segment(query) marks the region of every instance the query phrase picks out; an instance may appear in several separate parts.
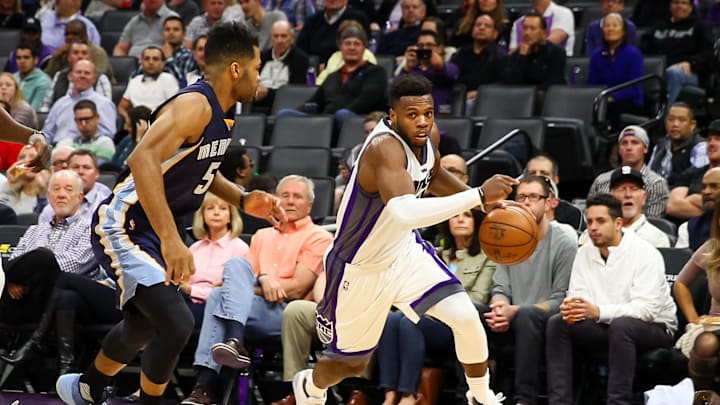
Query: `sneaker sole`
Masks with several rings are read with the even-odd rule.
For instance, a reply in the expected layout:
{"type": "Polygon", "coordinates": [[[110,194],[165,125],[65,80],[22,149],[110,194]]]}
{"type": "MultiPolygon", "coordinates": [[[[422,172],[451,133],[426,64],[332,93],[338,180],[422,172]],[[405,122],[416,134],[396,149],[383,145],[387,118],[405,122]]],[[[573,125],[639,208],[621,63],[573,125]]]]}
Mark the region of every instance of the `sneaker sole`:
{"type": "MultiPolygon", "coordinates": [[[[61,390],[60,381],[63,376],[60,376],[56,381],[55,386],[55,390],[58,396],[63,403],[71,405],[78,405],[73,397],[72,392],[72,387],[70,392],[66,392],[65,390],[61,390]]],[[[67,376],[66,379],[71,377],[67,376]]]]}
{"type": "Polygon", "coordinates": [[[220,365],[236,369],[241,369],[249,367],[251,363],[250,358],[239,354],[232,348],[222,343],[212,346],[212,357],[215,362],[220,365]]]}

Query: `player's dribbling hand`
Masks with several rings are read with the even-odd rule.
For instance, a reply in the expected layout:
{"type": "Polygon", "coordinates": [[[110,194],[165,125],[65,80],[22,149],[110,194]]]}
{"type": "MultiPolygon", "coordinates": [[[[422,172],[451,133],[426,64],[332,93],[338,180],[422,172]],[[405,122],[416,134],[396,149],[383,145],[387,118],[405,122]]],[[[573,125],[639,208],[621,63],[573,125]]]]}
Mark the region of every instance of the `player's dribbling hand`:
{"type": "Polygon", "coordinates": [[[165,285],[172,283],[179,286],[183,282],[187,282],[195,272],[194,259],[188,247],[178,237],[175,241],[161,241],[161,253],[166,265],[166,276],[165,285]]]}
{"type": "Polygon", "coordinates": [[[520,183],[518,180],[506,175],[496,174],[484,182],[481,187],[485,197],[485,204],[492,204],[505,199],[512,191],[512,187],[520,183]]]}
{"type": "Polygon", "coordinates": [[[280,205],[280,201],[277,197],[263,191],[258,190],[254,190],[243,196],[243,209],[245,213],[256,217],[265,219],[274,226],[277,227],[284,225],[287,221],[287,217],[285,211],[280,205]]]}
{"type": "Polygon", "coordinates": [[[532,212],[527,206],[522,203],[516,201],[510,200],[501,200],[496,202],[485,205],[485,212],[489,212],[495,209],[503,209],[512,206],[518,207],[524,210],[530,214],[534,218],[536,217],[532,212]]]}

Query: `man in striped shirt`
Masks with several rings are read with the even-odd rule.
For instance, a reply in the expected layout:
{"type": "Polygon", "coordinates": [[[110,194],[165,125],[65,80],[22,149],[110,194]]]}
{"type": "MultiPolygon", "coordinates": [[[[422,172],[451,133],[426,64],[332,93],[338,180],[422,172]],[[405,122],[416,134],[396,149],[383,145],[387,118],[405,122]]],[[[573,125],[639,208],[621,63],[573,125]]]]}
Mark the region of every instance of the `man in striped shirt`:
{"type": "MultiPolygon", "coordinates": [[[[649,138],[646,131],[641,126],[631,125],[624,128],[618,137],[618,152],[622,166],[629,166],[641,173],[647,194],[647,200],[644,209],[644,214],[648,217],[664,217],[669,194],[669,189],[666,179],[653,171],[645,164],[645,157],[649,150],[649,138]]],[[[599,174],[595,179],[588,193],[588,197],[603,193],[609,193],[612,170],[599,174]]]]}

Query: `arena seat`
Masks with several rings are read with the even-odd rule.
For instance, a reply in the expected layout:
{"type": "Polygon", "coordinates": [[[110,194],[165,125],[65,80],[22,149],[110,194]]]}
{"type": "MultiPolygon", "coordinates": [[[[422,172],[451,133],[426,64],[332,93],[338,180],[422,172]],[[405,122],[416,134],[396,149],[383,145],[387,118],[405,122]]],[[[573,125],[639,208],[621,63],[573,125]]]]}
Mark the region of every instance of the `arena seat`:
{"type": "Polygon", "coordinates": [[[111,66],[117,83],[126,85],[137,68],[138,66],[138,62],[137,58],[130,56],[112,56],[109,58],[110,66],[111,66]]]}
{"type": "Polygon", "coordinates": [[[278,178],[291,174],[296,174],[308,177],[321,177],[330,176],[331,156],[330,148],[285,147],[275,147],[269,154],[265,172],[278,178]]]}
{"type": "Polygon", "coordinates": [[[522,117],[532,117],[535,103],[536,89],[534,86],[483,85],[477,88],[477,97],[473,109],[469,114],[475,119],[484,119],[488,117],[499,118],[522,117]]]}
{"type": "Polygon", "coordinates": [[[286,108],[297,109],[301,107],[306,101],[312,97],[317,89],[317,86],[297,85],[286,85],[277,89],[272,109],[272,115],[275,115],[279,111],[286,108]]]}
{"type": "Polygon", "coordinates": [[[112,10],[105,12],[100,20],[99,26],[97,27],[102,37],[107,33],[112,32],[121,33],[129,20],[140,12],[136,10],[112,10]]]}
{"type": "Polygon", "coordinates": [[[261,147],[266,143],[264,141],[266,125],[266,116],[263,114],[249,114],[245,115],[236,115],[232,135],[232,144],[241,144],[246,146],[261,147]]]}
{"type": "MultiPolygon", "coordinates": [[[[7,55],[11,52],[15,50],[15,48],[18,44],[20,39],[20,30],[0,30],[0,55],[7,55]]],[[[2,67],[4,68],[4,63],[2,67]]]]}
{"type": "Polygon", "coordinates": [[[333,118],[329,115],[317,115],[299,116],[285,116],[277,117],[271,134],[270,143],[273,147],[291,146],[312,147],[330,148],[332,140],[333,128],[333,118]]]}
{"type": "Polygon", "coordinates": [[[441,134],[449,135],[455,138],[458,142],[462,150],[466,150],[471,148],[473,143],[472,137],[474,124],[471,118],[467,117],[438,117],[435,119],[441,134]]]}
{"type": "Polygon", "coordinates": [[[333,215],[335,184],[335,179],[331,177],[312,177],[311,179],[315,187],[315,199],[312,206],[311,217],[318,223],[322,223],[322,219],[333,215]]]}

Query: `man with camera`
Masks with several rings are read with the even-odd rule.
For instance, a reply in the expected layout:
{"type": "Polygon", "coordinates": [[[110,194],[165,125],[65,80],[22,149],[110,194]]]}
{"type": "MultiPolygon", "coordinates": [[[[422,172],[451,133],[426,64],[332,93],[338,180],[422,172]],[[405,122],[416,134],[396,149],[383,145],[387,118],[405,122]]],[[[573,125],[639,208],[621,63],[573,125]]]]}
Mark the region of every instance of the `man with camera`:
{"type": "Polygon", "coordinates": [[[405,65],[400,74],[413,74],[425,76],[432,84],[432,94],[436,114],[447,115],[451,114],[453,87],[459,76],[459,68],[453,63],[445,61],[443,55],[444,44],[441,43],[440,38],[436,32],[427,30],[422,30],[418,37],[417,43],[408,47],[405,52],[405,65]]]}

